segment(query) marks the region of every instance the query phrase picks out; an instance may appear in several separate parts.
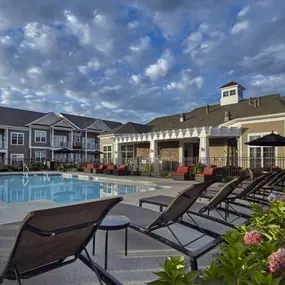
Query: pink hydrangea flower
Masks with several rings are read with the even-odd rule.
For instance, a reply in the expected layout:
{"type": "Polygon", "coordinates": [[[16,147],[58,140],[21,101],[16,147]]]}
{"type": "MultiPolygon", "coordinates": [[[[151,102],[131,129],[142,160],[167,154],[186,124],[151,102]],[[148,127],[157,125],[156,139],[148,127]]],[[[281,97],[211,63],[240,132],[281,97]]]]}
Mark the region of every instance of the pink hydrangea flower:
{"type": "Polygon", "coordinates": [[[269,257],[269,264],[268,268],[271,273],[274,273],[279,272],[283,270],[285,270],[285,248],[281,248],[277,251],[272,253],[269,257]]]}
{"type": "Polygon", "coordinates": [[[250,245],[254,245],[261,244],[263,241],[263,237],[261,232],[255,231],[249,231],[251,232],[247,232],[244,236],[244,244],[250,245]]]}

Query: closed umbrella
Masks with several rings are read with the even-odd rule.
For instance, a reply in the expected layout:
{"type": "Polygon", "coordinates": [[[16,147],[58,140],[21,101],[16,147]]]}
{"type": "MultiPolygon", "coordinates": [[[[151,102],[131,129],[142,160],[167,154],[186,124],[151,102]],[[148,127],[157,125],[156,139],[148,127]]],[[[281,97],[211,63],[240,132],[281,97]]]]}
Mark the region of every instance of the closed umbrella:
{"type": "Polygon", "coordinates": [[[281,136],[282,135],[274,134],[273,132],[269,134],[251,141],[247,142],[246,145],[255,146],[260,146],[271,147],[271,172],[272,170],[274,156],[273,158],[273,148],[276,147],[281,146],[285,146],[285,137],[281,136]]]}

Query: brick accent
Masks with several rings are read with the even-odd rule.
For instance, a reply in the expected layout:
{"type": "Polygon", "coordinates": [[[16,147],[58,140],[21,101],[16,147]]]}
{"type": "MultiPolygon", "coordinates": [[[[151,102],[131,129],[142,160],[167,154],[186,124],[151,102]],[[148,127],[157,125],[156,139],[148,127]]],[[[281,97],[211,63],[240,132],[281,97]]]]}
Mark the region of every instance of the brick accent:
{"type": "Polygon", "coordinates": [[[158,142],[158,146],[160,158],[162,160],[168,160],[179,161],[179,142],[177,141],[169,141],[167,142],[158,142]]]}
{"type": "Polygon", "coordinates": [[[144,144],[140,144],[136,145],[136,157],[148,158],[149,156],[150,147],[149,143],[142,143],[144,144]]]}

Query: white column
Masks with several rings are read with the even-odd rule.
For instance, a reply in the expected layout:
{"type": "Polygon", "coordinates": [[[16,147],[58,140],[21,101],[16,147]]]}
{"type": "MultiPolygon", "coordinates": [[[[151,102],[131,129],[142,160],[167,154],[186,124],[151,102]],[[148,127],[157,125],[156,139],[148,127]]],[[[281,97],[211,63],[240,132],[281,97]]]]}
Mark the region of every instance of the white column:
{"type": "Polygon", "coordinates": [[[202,136],[204,137],[200,137],[199,155],[199,161],[207,166],[210,166],[210,153],[209,142],[209,138],[205,136],[206,137],[202,136]]]}
{"type": "Polygon", "coordinates": [[[154,163],[155,162],[155,158],[159,157],[158,156],[158,154],[157,141],[155,140],[151,140],[150,143],[150,148],[149,157],[151,161],[152,162],[154,163]]]}
{"type": "MultiPolygon", "coordinates": [[[[73,145],[74,137],[73,130],[71,130],[70,135],[71,135],[70,142],[72,150],[73,150],[73,145]]],[[[69,154],[71,155],[71,160],[73,163],[74,159],[74,153],[69,154]]]]}
{"type": "Polygon", "coordinates": [[[184,141],[179,141],[179,165],[182,166],[184,165],[184,141]]]}
{"type": "Polygon", "coordinates": [[[85,131],[85,147],[84,145],[85,151],[85,162],[87,162],[87,128],[85,131]]]}
{"type": "MultiPolygon", "coordinates": [[[[54,146],[54,128],[51,128],[51,133],[50,144],[53,149],[54,146]]],[[[51,153],[51,160],[54,161],[54,151],[52,148],[51,153]]]]}
{"type": "Polygon", "coordinates": [[[4,148],[7,149],[8,152],[8,145],[9,137],[9,133],[8,128],[6,128],[4,134],[4,148]]]}
{"type": "Polygon", "coordinates": [[[114,163],[118,165],[121,163],[121,145],[117,142],[115,142],[114,145],[114,163]]]}

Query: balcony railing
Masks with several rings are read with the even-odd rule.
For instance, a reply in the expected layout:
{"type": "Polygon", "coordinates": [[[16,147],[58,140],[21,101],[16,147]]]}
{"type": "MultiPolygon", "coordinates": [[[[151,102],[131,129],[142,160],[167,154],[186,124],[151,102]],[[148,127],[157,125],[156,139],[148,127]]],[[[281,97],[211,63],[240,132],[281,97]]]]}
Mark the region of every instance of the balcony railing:
{"type": "Polygon", "coordinates": [[[7,140],[6,142],[3,138],[1,141],[0,139],[0,149],[7,149],[7,140]]]}
{"type": "Polygon", "coordinates": [[[52,143],[52,147],[57,148],[70,148],[72,147],[71,142],[70,142],[55,141],[52,143]]]}
{"type": "Polygon", "coordinates": [[[98,144],[91,142],[85,142],[87,143],[83,144],[83,147],[86,149],[99,150],[99,144],[98,144]]]}

